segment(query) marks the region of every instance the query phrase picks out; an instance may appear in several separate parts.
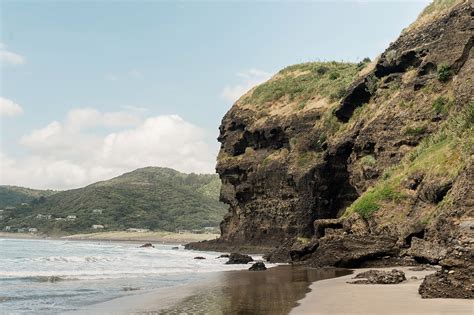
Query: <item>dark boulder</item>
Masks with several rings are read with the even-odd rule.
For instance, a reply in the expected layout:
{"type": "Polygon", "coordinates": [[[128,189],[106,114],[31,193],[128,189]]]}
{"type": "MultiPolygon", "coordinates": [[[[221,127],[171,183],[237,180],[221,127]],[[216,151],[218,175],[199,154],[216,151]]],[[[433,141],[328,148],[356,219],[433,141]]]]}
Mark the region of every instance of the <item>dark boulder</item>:
{"type": "Polygon", "coordinates": [[[394,269],[391,271],[371,270],[357,274],[353,279],[364,279],[362,280],[358,280],[348,283],[355,284],[397,284],[402,282],[406,280],[405,273],[399,270],[394,269]]]}
{"type": "Polygon", "coordinates": [[[199,260],[203,260],[207,258],[200,256],[196,256],[198,257],[194,257],[194,259],[199,260]]]}
{"type": "Polygon", "coordinates": [[[170,249],[177,250],[180,248],[178,247],[173,247],[170,249]]]}
{"type": "Polygon", "coordinates": [[[229,260],[225,263],[228,264],[246,264],[254,260],[251,257],[247,255],[236,253],[231,253],[229,257],[229,260]]]}
{"type": "Polygon", "coordinates": [[[151,243],[146,243],[142,245],[141,244],[140,248],[154,248],[154,245],[151,243]]]}
{"type": "Polygon", "coordinates": [[[218,255],[217,259],[222,258],[228,258],[231,256],[228,254],[223,254],[219,256],[218,255]]]}
{"type": "Polygon", "coordinates": [[[257,262],[253,264],[249,269],[251,271],[263,271],[267,270],[267,269],[264,263],[262,262],[257,262]]]}

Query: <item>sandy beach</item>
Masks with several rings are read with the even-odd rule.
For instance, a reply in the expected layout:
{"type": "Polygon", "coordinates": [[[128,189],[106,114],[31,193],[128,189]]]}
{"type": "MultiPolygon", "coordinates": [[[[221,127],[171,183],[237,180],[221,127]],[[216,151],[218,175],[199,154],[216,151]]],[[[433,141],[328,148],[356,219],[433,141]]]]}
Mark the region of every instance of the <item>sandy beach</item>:
{"type": "MultiPolygon", "coordinates": [[[[299,303],[300,305],[293,309],[290,314],[297,315],[340,314],[362,314],[367,315],[372,314],[397,315],[402,314],[406,315],[439,314],[474,314],[474,304],[473,300],[451,299],[422,299],[417,292],[423,277],[435,271],[411,271],[409,267],[398,268],[404,271],[408,280],[402,283],[393,285],[365,285],[347,284],[355,275],[371,269],[357,269],[353,275],[349,275],[338,278],[314,282],[310,287],[311,291],[299,303]],[[417,280],[410,279],[413,275],[417,280]]],[[[394,268],[381,268],[381,270],[390,270],[394,268]]]]}
{"type": "Polygon", "coordinates": [[[348,270],[318,270],[286,265],[281,265],[262,272],[240,271],[234,271],[211,273],[207,276],[205,281],[197,283],[169,288],[158,289],[141,294],[119,298],[102,303],[85,307],[72,314],[187,314],[288,314],[292,308],[296,306],[296,302],[304,297],[309,290],[310,284],[315,281],[348,274],[348,270]]]}
{"type": "MultiPolygon", "coordinates": [[[[446,299],[421,299],[417,291],[423,277],[435,271],[411,271],[409,267],[398,268],[405,272],[408,280],[400,284],[392,285],[365,285],[347,284],[357,274],[371,269],[359,269],[348,275],[349,270],[320,270],[285,265],[272,268],[264,272],[234,271],[209,274],[203,282],[170,288],[163,288],[140,294],[124,297],[85,307],[71,314],[226,314],[267,314],[278,315],[282,314],[305,315],[330,314],[366,315],[375,314],[411,315],[436,314],[474,314],[474,303],[470,300],[446,299]]],[[[393,268],[380,268],[385,271],[393,268]]]]}
{"type": "Polygon", "coordinates": [[[192,242],[215,239],[220,235],[214,234],[178,233],[162,231],[138,232],[115,231],[110,231],[106,232],[89,233],[69,235],[67,236],[51,236],[28,233],[14,233],[0,232],[0,238],[19,239],[50,239],[73,240],[102,241],[133,242],[148,242],[166,244],[184,244],[192,242]]]}

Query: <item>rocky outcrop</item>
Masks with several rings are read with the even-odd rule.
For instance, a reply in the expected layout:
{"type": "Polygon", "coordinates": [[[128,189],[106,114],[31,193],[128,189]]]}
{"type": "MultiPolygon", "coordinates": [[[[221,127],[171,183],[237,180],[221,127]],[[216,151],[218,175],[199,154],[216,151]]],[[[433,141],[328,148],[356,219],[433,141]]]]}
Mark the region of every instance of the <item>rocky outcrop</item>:
{"type": "Polygon", "coordinates": [[[229,257],[229,260],[225,263],[228,264],[246,264],[254,260],[253,259],[253,258],[247,255],[236,253],[231,253],[229,257]]]}
{"type": "Polygon", "coordinates": [[[317,240],[305,249],[289,252],[293,262],[299,262],[303,261],[304,263],[314,267],[322,267],[331,266],[352,268],[353,267],[359,267],[361,263],[370,260],[375,260],[390,255],[394,256],[398,254],[399,250],[396,244],[397,239],[389,236],[378,236],[368,235],[364,236],[352,235],[336,235],[325,237],[317,240]],[[304,253],[303,257],[300,253],[304,253]]]}
{"type": "Polygon", "coordinates": [[[464,270],[455,269],[457,270],[443,270],[439,271],[434,274],[426,276],[419,288],[419,293],[422,298],[462,298],[473,299],[474,295],[472,287],[472,274],[469,274],[464,270]]]}
{"type": "Polygon", "coordinates": [[[474,72],[472,18],[472,2],[459,0],[450,8],[421,18],[401,34],[378,59],[369,65],[343,65],[335,63],[316,63],[291,66],[281,71],[269,81],[250,91],[235,103],[222,120],[219,139],[221,146],[217,167],[222,183],[221,200],[231,206],[221,225],[221,237],[217,240],[191,245],[191,248],[222,249],[227,247],[268,250],[266,257],[272,262],[281,261],[320,266],[354,267],[377,261],[390,263],[416,262],[442,265],[443,271],[424,280],[423,296],[436,295],[434,276],[444,283],[459,287],[453,277],[461,270],[472,272],[472,224],[474,216],[472,144],[473,130],[474,72]],[[340,86],[335,98],[327,89],[326,79],[338,84],[338,77],[353,83],[340,86]]]}

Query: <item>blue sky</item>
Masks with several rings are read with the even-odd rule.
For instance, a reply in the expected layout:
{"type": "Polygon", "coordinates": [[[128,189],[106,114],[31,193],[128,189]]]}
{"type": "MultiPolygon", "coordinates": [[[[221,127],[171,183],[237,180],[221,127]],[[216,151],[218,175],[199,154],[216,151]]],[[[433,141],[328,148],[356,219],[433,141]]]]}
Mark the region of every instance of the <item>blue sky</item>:
{"type": "Polygon", "coordinates": [[[2,58],[0,93],[3,105],[1,121],[1,169],[0,184],[13,184],[46,188],[70,188],[107,178],[138,167],[151,165],[173,167],[183,171],[212,172],[218,147],[216,140],[220,120],[238,95],[288,65],[307,61],[322,60],[358,61],[367,56],[373,58],[380,53],[416,18],[428,1],[393,1],[262,2],[242,1],[211,2],[113,1],[1,1],[1,41],[0,54],[2,58]]]}

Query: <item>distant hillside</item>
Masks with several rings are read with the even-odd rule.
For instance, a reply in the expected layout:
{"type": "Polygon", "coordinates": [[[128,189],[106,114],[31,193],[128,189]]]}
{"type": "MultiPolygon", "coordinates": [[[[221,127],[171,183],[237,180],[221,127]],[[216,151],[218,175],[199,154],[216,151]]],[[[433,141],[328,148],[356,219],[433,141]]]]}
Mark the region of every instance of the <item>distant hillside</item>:
{"type": "Polygon", "coordinates": [[[48,190],[38,190],[21,187],[15,186],[0,186],[0,208],[6,208],[4,207],[14,206],[23,203],[28,203],[32,202],[35,198],[39,198],[42,196],[46,197],[56,193],[56,191],[48,190]]]}
{"type": "Polygon", "coordinates": [[[184,174],[168,168],[148,167],[131,172],[109,180],[96,183],[83,188],[70,190],[31,200],[31,204],[27,206],[19,206],[14,210],[4,210],[3,219],[0,223],[0,230],[9,225],[12,229],[34,227],[43,232],[56,234],[84,232],[91,231],[93,225],[102,225],[108,230],[123,230],[129,228],[144,228],[155,230],[199,229],[210,226],[217,227],[226,211],[226,206],[218,201],[220,182],[218,175],[210,175],[184,174]],[[77,216],[68,220],[66,216],[77,216]]]}

